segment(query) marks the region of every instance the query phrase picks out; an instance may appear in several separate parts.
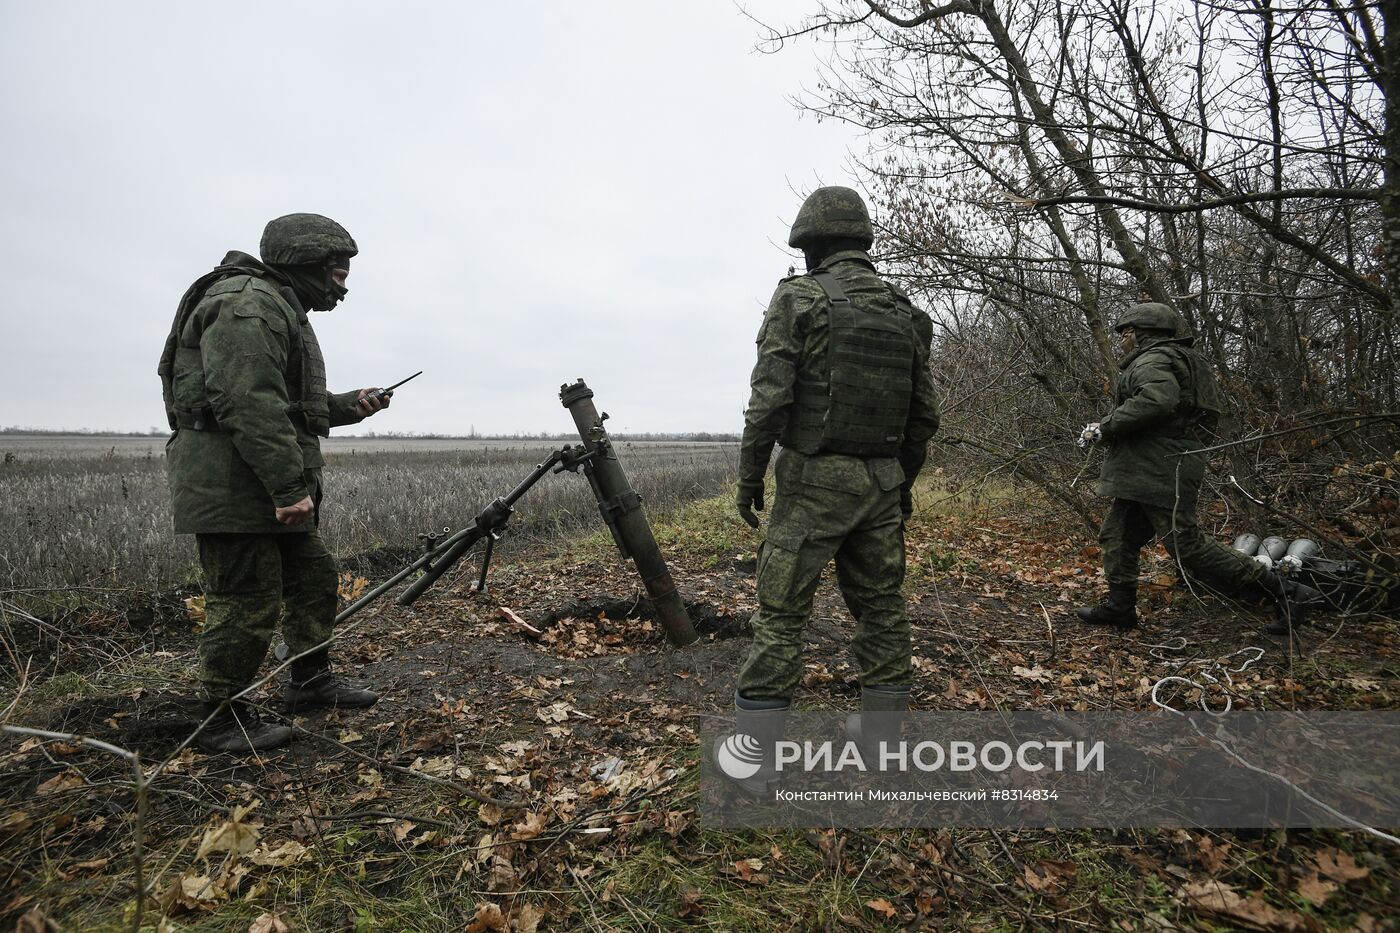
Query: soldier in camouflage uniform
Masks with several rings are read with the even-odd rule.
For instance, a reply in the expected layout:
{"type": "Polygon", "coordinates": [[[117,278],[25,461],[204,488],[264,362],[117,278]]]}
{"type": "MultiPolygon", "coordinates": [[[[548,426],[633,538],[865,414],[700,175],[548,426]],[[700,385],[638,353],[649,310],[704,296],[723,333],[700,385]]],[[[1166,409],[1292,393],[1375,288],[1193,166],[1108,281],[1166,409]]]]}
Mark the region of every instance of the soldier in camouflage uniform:
{"type": "MultiPolygon", "coordinates": [[[[760,327],[741,450],[737,508],[753,528],[764,505],[764,478],[775,443],[782,447],[775,464],[776,496],[759,558],[753,647],[739,675],[736,702],[739,731],[773,741],[801,676],[802,635],[822,571],[834,558],[839,588],[857,623],[852,645],[862,682],[862,711],[901,713],[907,706],[912,677],[910,635],[901,588],[905,567],[903,522],[912,509],[911,488],[926,456],[926,443],[938,427],[937,403],[928,364],[933,327],[929,316],[878,275],[868,253],[874,235],[864,201],[849,187],[817,189],[801,206],[788,242],[803,251],[809,272],[781,280],[760,327]]],[[[758,788],[771,776],[766,770],[749,783],[758,788]]],[[[849,723],[859,741],[860,718],[849,723]]]]}
{"type": "Polygon", "coordinates": [[[1212,444],[1221,406],[1217,383],[1208,361],[1194,348],[1184,320],[1175,310],[1162,303],[1142,303],[1129,308],[1116,324],[1123,348],[1114,409],[1103,421],[1086,427],[1081,438],[1108,446],[1096,492],[1113,500],[1099,532],[1109,599],[1099,606],[1076,610],[1081,621],[1127,629],[1137,625],[1136,601],[1140,549],[1158,537],[1187,576],[1226,591],[1260,590],[1275,600],[1280,610],[1270,632],[1286,632],[1301,621],[1303,606],[1321,596],[1316,590],[1282,578],[1249,557],[1206,535],[1197,525],[1196,508],[1205,468],[1205,454],[1186,453],[1212,444]]]}
{"type": "Polygon", "coordinates": [[[390,403],[369,388],[341,394],[327,393],[323,358],[307,311],[329,311],[346,295],[345,280],[357,244],[338,223],[316,214],[291,214],[270,221],[262,235],[260,260],[239,251],[230,252],[219,266],[195,282],[181,300],[159,366],[172,437],[167,446],[167,465],[176,533],[195,533],[205,587],[205,624],[199,640],[200,672],[212,720],[198,738],[207,750],[244,752],[280,746],[289,740],[290,728],[261,721],[252,706],[233,698],[254,681],[280,616],[283,635],[293,654],[318,649],[292,663],[285,699],[289,711],[325,706],[362,707],[375,703],[376,695],[337,678],[329,669],[328,648],[316,648],[330,637],[337,604],[337,569],[318,532],[322,469],[321,441],[331,427],[356,423],[390,403]]]}

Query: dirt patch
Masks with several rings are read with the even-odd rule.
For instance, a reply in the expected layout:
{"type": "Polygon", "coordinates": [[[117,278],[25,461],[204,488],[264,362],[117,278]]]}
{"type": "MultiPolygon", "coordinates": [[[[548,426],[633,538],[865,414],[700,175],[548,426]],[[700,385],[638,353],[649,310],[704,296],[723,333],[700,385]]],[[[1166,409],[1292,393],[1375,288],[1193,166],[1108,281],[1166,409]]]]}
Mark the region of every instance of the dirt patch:
{"type": "MultiPolygon", "coordinates": [[[[633,654],[639,652],[663,652],[670,649],[650,599],[628,599],[572,600],[560,607],[542,612],[536,611],[528,621],[543,633],[532,642],[551,655],[563,658],[579,658],[633,654]]],[[[723,640],[752,635],[748,615],[740,616],[719,610],[705,602],[686,603],[686,610],[693,626],[702,639],[723,640]]]]}
{"type": "Polygon", "coordinates": [[[131,694],[81,698],[61,706],[36,726],[40,729],[94,739],[136,752],[148,760],[159,759],[174,751],[202,720],[202,704],[197,698],[164,692],[153,694],[138,689],[131,694]]]}

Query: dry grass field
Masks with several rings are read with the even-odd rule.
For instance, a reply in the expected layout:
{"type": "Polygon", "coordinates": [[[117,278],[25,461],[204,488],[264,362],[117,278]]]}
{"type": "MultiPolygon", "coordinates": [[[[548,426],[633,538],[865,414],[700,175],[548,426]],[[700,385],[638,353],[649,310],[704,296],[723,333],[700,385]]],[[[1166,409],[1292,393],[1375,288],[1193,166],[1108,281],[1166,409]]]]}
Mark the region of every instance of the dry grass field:
{"type": "MultiPolygon", "coordinates": [[[[161,438],[0,436],[0,589],[28,606],[51,599],[117,603],[191,583],[195,572],[192,538],[172,535],[161,438]]],[[[463,526],[493,499],[506,493],[561,442],[428,439],[340,438],[327,442],[326,491],[321,528],[332,551],[343,558],[388,550],[398,556],[417,547],[416,534],[463,526]]],[[[695,499],[714,495],[737,476],[736,444],[620,441],[618,446],[624,466],[650,512],[663,513],[695,499]]],[[[590,530],[600,525],[595,501],[581,474],[547,476],[518,504],[511,537],[527,541],[590,530]]]]}

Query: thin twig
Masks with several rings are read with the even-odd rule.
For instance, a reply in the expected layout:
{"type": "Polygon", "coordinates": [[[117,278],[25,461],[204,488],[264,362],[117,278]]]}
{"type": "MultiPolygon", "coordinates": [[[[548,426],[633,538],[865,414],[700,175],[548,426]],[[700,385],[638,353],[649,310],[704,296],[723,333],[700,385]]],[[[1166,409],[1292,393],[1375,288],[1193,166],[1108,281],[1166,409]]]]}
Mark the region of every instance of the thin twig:
{"type": "Polygon", "coordinates": [[[1171,459],[1211,452],[1261,441],[1330,425],[1357,422],[1356,429],[1361,426],[1359,422],[1380,421],[1400,421],[1400,413],[1381,413],[1372,415],[1362,415],[1331,419],[1249,437],[1213,446],[1195,449],[1168,455],[1171,459]]]}
{"type": "Polygon", "coordinates": [[[144,879],[144,828],[148,813],[147,781],[138,756],[135,752],[98,740],[74,734],[54,732],[19,726],[0,725],[0,731],[13,735],[82,744],[124,759],[133,767],[136,796],[136,811],[133,829],[132,869],[135,877],[136,901],[131,928],[134,933],[139,933],[142,924],[146,889],[144,879]]]}

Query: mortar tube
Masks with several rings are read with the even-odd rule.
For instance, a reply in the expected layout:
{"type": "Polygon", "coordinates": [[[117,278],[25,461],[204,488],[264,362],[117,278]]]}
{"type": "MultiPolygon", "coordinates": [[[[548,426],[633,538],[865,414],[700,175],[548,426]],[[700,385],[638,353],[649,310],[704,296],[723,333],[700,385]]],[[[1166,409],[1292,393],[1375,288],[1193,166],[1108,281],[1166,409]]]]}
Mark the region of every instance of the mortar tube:
{"type": "Polygon", "coordinates": [[[561,385],[560,402],[570,413],[586,449],[596,454],[591,461],[593,484],[600,511],[606,521],[609,514],[624,557],[630,554],[654,607],[657,618],[671,643],[678,648],[694,642],[698,636],[693,627],[652,532],[639,497],[629,482],[593,401],[593,393],[580,378],[575,384],[561,385]]]}

